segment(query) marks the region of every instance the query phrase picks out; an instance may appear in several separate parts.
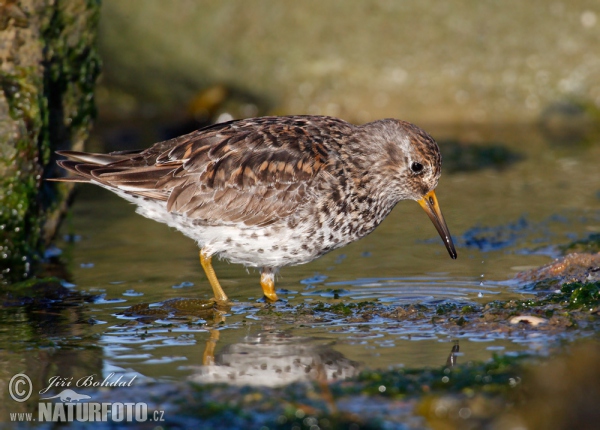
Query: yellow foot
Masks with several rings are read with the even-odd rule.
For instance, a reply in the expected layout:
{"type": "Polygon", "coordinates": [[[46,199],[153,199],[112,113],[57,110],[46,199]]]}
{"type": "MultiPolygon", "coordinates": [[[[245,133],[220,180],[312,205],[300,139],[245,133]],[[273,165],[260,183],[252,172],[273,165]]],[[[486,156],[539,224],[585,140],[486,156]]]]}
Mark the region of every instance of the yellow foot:
{"type": "Polygon", "coordinates": [[[212,257],[208,255],[201,249],[199,253],[201,264],[205,272],[209,282],[213,290],[214,295],[216,301],[220,303],[228,301],[228,298],[221,287],[211,263],[212,257]]]}
{"type": "Polygon", "coordinates": [[[268,268],[263,268],[261,274],[261,278],[260,283],[263,290],[264,296],[270,301],[276,302],[278,298],[275,292],[274,275],[272,269],[268,268]]]}

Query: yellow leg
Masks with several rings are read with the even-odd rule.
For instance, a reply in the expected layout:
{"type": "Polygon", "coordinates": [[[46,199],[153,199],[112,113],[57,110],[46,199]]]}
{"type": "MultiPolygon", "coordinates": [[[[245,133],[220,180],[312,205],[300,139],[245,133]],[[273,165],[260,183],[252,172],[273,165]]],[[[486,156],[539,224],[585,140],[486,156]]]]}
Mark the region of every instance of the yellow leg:
{"type": "Polygon", "coordinates": [[[206,344],[205,350],[203,356],[203,365],[207,366],[210,365],[214,365],[215,360],[214,357],[214,353],[217,341],[219,340],[219,331],[214,329],[210,331],[210,336],[206,344]]]}
{"type": "Polygon", "coordinates": [[[264,294],[267,299],[271,301],[277,301],[278,299],[276,293],[275,294],[274,274],[272,270],[264,267],[261,273],[261,278],[260,283],[264,294]]]}
{"type": "MultiPolygon", "coordinates": [[[[220,332],[215,329],[209,330],[210,336],[206,343],[205,350],[203,354],[203,365],[207,366],[215,364],[215,357],[214,357],[216,345],[218,341],[220,336],[220,332]]],[[[216,311],[212,324],[218,325],[225,322],[226,318],[224,312],[216,311]]]]}
{"type": "Polygon", "coordinates": [[[212,257],[207,255],[200,249],[200,261],[203,268],[205,272],[209,282],[213,290],[214,295],[217,302],[224,302],[229,301],[221,286],[217,278],[213,267],[211,263],[212,257]]]}

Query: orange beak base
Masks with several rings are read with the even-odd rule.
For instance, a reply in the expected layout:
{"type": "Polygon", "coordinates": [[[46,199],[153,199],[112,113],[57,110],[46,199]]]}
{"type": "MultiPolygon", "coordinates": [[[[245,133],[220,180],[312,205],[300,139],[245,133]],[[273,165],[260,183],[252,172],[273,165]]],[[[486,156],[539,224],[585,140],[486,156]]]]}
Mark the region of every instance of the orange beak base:
{"type": "Polygon", "coordinates": [[[451,237],[450,233],[439,206],[437,198],[433,190],[417,201],[425,211],[434,225],[445,245],[452,259],[457,259],[457,253],[451,237]]]}

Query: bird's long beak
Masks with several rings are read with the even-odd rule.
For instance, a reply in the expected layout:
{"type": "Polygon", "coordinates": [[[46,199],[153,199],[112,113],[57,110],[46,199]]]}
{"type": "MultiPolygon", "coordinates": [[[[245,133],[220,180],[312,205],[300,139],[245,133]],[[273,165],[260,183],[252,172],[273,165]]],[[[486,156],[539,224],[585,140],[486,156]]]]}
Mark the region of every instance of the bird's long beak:
{"type": "Polygon", "coordinates": [[[439,206],[437,198],[433,190],[424,195],[418,202],[425,211],[431,220],[443,241],[452,259],[457,259],[457,254],[450,233],[439,206]]]}

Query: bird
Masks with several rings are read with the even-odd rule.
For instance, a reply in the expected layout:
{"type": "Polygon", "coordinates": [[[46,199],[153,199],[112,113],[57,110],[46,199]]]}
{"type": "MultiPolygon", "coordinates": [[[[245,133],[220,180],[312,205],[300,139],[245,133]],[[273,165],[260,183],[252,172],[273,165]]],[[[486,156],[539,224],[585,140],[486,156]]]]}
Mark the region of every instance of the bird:
{"type": "Polygon", "coordinates": [[[228,298],[220,284],[212,265],[212,257],[217,255],[231,262],[260,269],[260,283],[266,302],[278,301],[275,286],[275,274],[284,266],[307,263],[335,249],[342,247],[371,233],[401,200],[415,200],[424,209],[436,228],[452,259],[458,256],[434,191],[440,177],[442,159],[438,145],[430,135],[412,123],[390,118],[357,125],[330,116],[310,115],[290,115],[239,119],[211,125],[172,139],[156,143],[147,149],[103,154],[64,150],[56,153],[67,158],[56,162],[70,175],[53,179],[57,181],[91,183],[102,187],[137,205],[137,213],[173,227],[198,243],[200,261],[218,303],[228,303],[228,298]]]}

